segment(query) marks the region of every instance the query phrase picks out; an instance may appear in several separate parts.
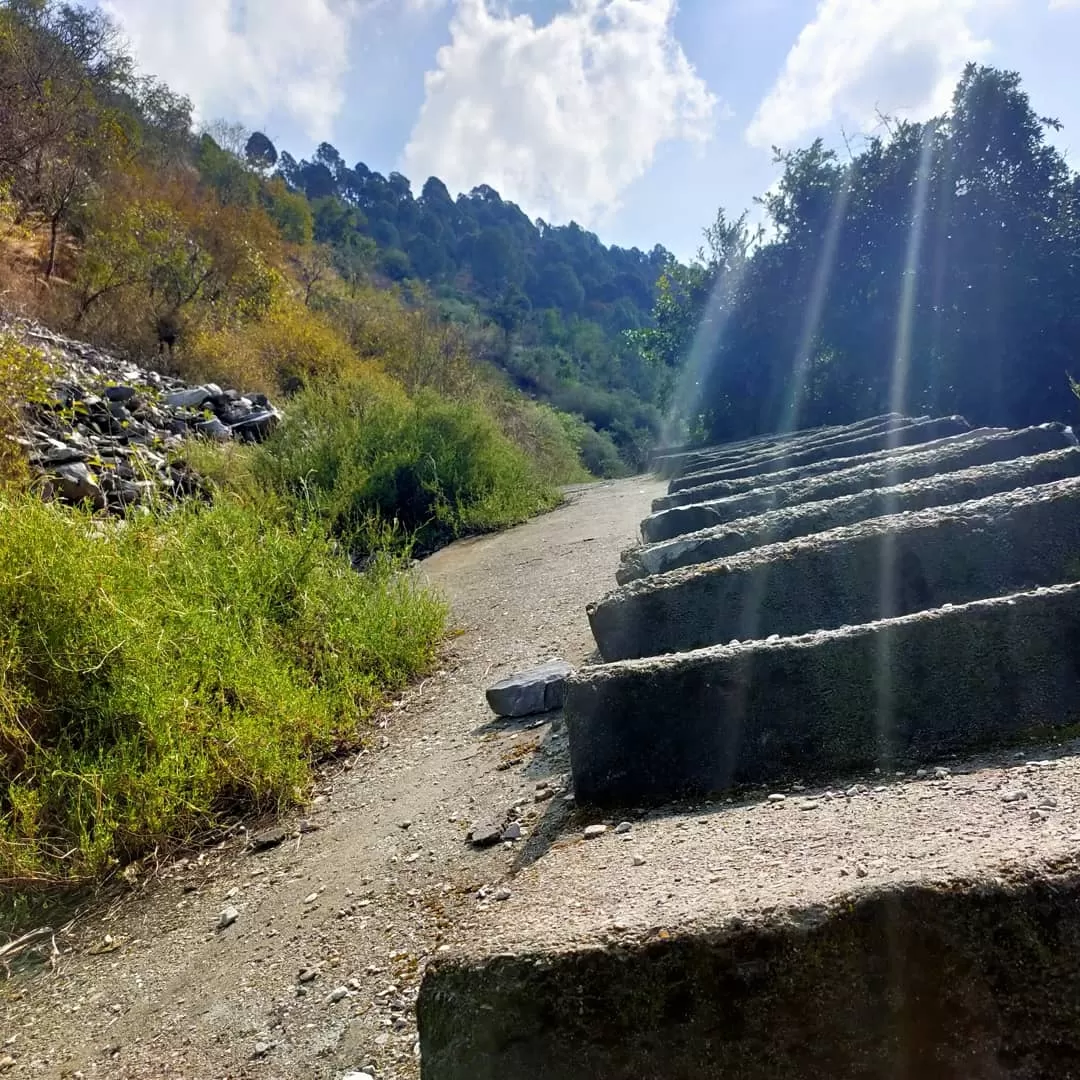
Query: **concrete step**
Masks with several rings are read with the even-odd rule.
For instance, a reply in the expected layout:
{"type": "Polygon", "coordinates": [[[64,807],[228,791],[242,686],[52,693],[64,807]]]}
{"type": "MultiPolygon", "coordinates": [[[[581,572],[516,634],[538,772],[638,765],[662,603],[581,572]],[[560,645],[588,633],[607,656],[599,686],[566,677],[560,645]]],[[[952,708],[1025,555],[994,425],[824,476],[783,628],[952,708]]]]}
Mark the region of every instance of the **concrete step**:
{"type": "Polygon", "coordinates": [[[632,815],[632,832],[583,841],[582,826],[602,818],[578,815],[538,859],[508,880],[509,900],[480,902],[448,931],[448,950],[427,966],[417,1006],[423,1080],[692,1080],[797,1078],[801,1080],[991,1080],[1080,1077],[1080,763],[1054,747],[1028,751],[1028,758],[1054,758],[1030,766],[1010,755],[954,766],[947,779],[866,775],[851,797],[815,789],[769,803],[765,791],[746,794],[734,803],[632,815]]]}
{"type": "Polygon", "coordinates": [[[874,488],[828,500],[793,505],[627,552],[616,578],[622,584],[652,575],[733,555],[756,547],[809,535],[880,516],[977,499],[1001,492],[1080,476],[1080,448],[1072,447],[1051,453],[985,465],[916,480],[886,488],[874,488]]]}
{"type": "Polygon", "coordinates": [[[751,453],[744,452],[727,456],[709,463],[708,468],[673,479],[668,490],[673,493],[708,483],[727,470],[737,467],[742,470],[742,475],[757,475],[749,471],[749,467],[766,463],[778,458],[787,458],[814,450],[844,446],[855,440],[890,434],[895,436],[888,441],[892,445],[906,445],[897,432],[931,423],[932,417],[922,416],[916,418],[898,417],[793,441],[779,446],[762,448],[751,453]]]}
{"type": "Polygon", "coordinates": [[[870,455],[860,460],[848,459],[819,475],[817,467],[772,475],[772,480],[785,475],[787,480],[685,506],[666,509],[654,502],[655,513],[642,522],[642,534],[650,544],[782,507],[827,499],[1012,458],[1031,456],[1078,444],[1072,429],[1060,424],[1047,424],[1020,430],[984,429],[938,441],[916,449],[909,448],[870,455]]]}
{"type": "MultiPolygon", "coordinates": [[[[707,472],[697,474],[690,489],[697,488],[704,484],[751,477],[759,477],[771,473],[865,453],[932,441],[944,437],[971,431],[971,426],[961,417],[954,416],[913,422],[907,425],[835,441],[829,441],[803,449],[797,446],[788,451],[754,457],[707,472]]],[[[675,485],[686,481],[675,480],[669,490],[677,494],[675,485]]]]}
{"type": "Polygon", "coordinates": [[[888,462],[913,453],[958,446],[982,439],[992,434],[1001,434],[1009,430],[1001,428],[979,428],[918,444],[897,446],[847,457],[830,457],[816,463],[783,469],[772,473],[719,481],[654,498],[651,505],[653,513],[669,509],[763,490],[793,481],[807,481],[865,464],[888,462]]]}
{"type": "Polygon", "coordinates": [[[1080,722],[1080,583],[927,611],[858,626],[581,669],[568,685],[565,706],[575,790],[578,800],[600,804],[637,805],[715,794],[739,784],[774,784],[800,777],[839,776],[881,764],[922,761],[971,750],[992,741],[1080,722]]]}
{"type": "Polygon", "coordinates": [[[769,445],[780,445],[796,439],[870,425],[901,417],[900,413],[887,413],[847,425],[829,425],[812,428],[797,429],[786,433],[767,433],[708,446],[656,453],[650,464],[662,476],[678,476],[687,471],[692,471],[703,463],[741,451],[769,445]]]}
{"type": "Polygon", "coordinates": [[[677,570],[624,585],[587,610],[601,658],[608,661],[683,651],[731,641],[800,633],[868,622],[883,615],[901,614],[1080,578],[1080,479],[1069,479],[958,504],[898,514],[754,549],[731,558],[677,570]]]}
{"type": "Polygon", "coordinates": [[[670,491],[696,486],[701,482],[698,477],[732,465],[743,464],[773,456],[829,445],[930,420],[930,416],[908,417],[897,414],[889,414],[849,425],[794,432],[789,435],[730,447],[724,446],[713,452],[696,467],[671,480],[670,491]]]}

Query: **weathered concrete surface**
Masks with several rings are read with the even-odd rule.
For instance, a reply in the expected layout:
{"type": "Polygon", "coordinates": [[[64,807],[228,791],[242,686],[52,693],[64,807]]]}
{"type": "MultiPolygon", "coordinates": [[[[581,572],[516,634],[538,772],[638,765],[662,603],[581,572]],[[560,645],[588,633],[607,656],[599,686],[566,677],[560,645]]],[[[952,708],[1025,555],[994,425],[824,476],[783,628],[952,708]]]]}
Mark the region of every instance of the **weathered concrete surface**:
{"type": "Polygon", "coordinates": [[[730,466],[837,443],[930,420],[930,416],[906,417],[900,414],[888,414],[852,424],[794,431],[788,434],[765,437],[742,444],[730,444],[718,447],[704,456],[690,468],[685,468],[672,481],[671,490],[694,486],[702,481],[693,478],[730,466]]]}
{"type": "Polygon", "coordinates": [[[584,669],[569,682],[565,707],[575,791],[578,801],[610,805],[637,805],[713,795],[740,784],[777,784],[797,778],[840,776],[879,765],[911,764],[977,748],[995,740],[1080,723],[1080,585],[1072,584],[796,637],[746,643],[584,669]]]}
{"type": "Polygon", "coordinates": [[[990,464],[916,480],[891,487],[870,489],[833,499],[790,506],[628,552],[616,575],[620,584],[652,575],[729,556],[763,545],[789,540],[880,516],[977,499],[1001,492],[1080,476],[1080,448],[1073,447],[1047,454],[990,464]]]}
{"type": "Polygon", "coordinates": [[[897,615],[1080,578],[1080,479],[1070,479],[963,503],[888,516],[752,550],[726,559],[677,570],[624,585],[587,610],[601,656],[607,661],[685,651],[724,642],[803,633],[868,622],[884,614],[897,615]]]}
{"type": "Polygon", "coordinates": [[[798,440],[819,437],[827,437],[845,431],[855,432],[892,421],[909,419],[898,413],[886,413],[846,425],[829,425],[812,428],[797,429],[786,433],[769,433],[674,454],[658,455],[653,459],[653,465],[662,476],[680,476],[715,461],[769,446],[782,446],[798,440]]]}
{"type": "MultiPolygon", "coordinates": [[[[873,777],[850,798],[815,795],[816,809],[803,813],[801,797],[773,805],[761,798],[634,819],[633,833],[583,842],[568,834],[510,881],[511,899],[478,909],[463,950],[435,960],[427,969],[418,1004],[424,1080],[637,1080],[641,1078],[772,1080],[1030,1080],[1080,1076],[1080,843],[1076,821],[1080,763],[1072,756],[1029,767],[1006,756],[1011,767],[984,761],[947,780],[873,777]],[[1028,797],[1003,802],[1012,788],[1028,797]]],[[[1058,755],[1043,749],[1028,752],[1033,759],[1058,755]]]]}
{"type": "Polygon", "coordinates": [[[543,664],[500,680],[486,690],[487,703],[497,715],[505,717],[522,717],[560,709],[564,699],[567,678],[573,674],[572,666],[561,660],[552,660],[543,664]]]}
{"type": "Polygon", "coordinates": [[[914,445],[902,445],[847,457],[827,458],[816,463],[787,468],[771,473],[718,481],[656,498],[652,502],[652,511],[657,512],[667,509],[751,492],[797,480],[806,480],[865,464],[890,461],[913,453],[958,446],[983,439],[992,434],[1004,434],[1008,429],[998,428],[975,429],[914,445]]]}
{"type": "MultiPolygon", "coordinates": [[[[704,484],[751,477],[760,477],[771,473],[865,453],[932,441],[947,436],[969,432],[972,428],[962,417],[955,416],[922,421],[916,421],[906,425],[856,437],[810,446],[805,449],[795,448],[753,458],[697,475],[692,490],[704,484]]],[[[683,482],[676,480],[669,489],[674,492],[674,485],[683,482]]]]}
{"type": "MultiPolygon", "coordinates": [[[[910,448],[840,462],[841,467],[822,475],[806,475],[795,469],[787,481],[686,506],[663,509],[643,520],[641,530],[647,542],[654,543],[786,506],[838,497],[872,488],[886,487],[925,477],[1019,457],[1035,455],[1077,445],[1076,437],[1066,425],[1048,424],[1015,431],[988,429],[946,439],[914,450],[910,448]]],[[[654,510],[665,500],[654,500],[654,510]]],[[[815,466],[805,471],[813,474],[815,466]]]]}
{"type": "MultiPolygon", "coordinates": [[[[917,418],[900,417],[879,421],[856,429],[847,428],[795,440],[780,445],[764,447],[751,452],[734,453],[709,463],[706,468],[672,479],[668,491],[672,493],[706,484],[736,468],[740,470],[739,475],[758,475],[758,470],[752,467],[767,463],[772,464],[778,457],[782,459],[832,447],[844,447],[853,441],[891,434],[888,445],[907,445],[897,432],[932,423],[933,417],[922,416],[917,418]]],[[[827,456],[821,455],[819,460],[827,460],[827,456]]],[[[960,430],[971,430],[966,426],[960,430]]]]}

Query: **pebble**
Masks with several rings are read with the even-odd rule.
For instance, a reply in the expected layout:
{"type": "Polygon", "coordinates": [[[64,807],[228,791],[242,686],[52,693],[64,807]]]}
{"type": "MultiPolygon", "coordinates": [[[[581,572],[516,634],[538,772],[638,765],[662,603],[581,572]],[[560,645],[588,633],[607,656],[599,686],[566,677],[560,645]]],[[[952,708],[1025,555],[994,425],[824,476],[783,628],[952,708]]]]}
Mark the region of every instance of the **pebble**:
{"type": "Polygon", "coordinates": [[[413,822],[410,820],[405,820],[399,823],[399,827],[403,830],[407,830],[412,827],[413,822]]]}
{"type": "Polygon", "coordinates": [[[508,825],[506,829],[501,833],[501,841],[515,841],[521,838],[522,834],[522,827],[520,822],[514,821],[508,825]]]}
{"type": "Polygon", "coordinates": [[[318,975],[318,969],[314,967],[310,967],[303,970],[299,973],[298,980],[301,984],[309,983],[315,980],[318,975]]]}
{"type": "Polygon", "coordinates": [[[802,811],[812,811],[818,809],[820,804],[814,800],[806,800],[799,804],[798,809],[802,811]]]}
{"type": "Polygon", "coordinates": [[[865,878],[868,874],[868,870],[864,863],[858,863],[855,868],[856,876],[860,878],[865,878]]]}
{"type": "Polygon", "coordinates": [[[1004,803],[1014,803],[1028,799],[1028,793],[1022,789],[1013,789],[1003,792],[1000,799],[1004,803]]]}
{"type": "Polygon", "coordinates": [[[495,892],[493,898],[495,900],[500,902],[509,900],[512,894],[510,888],[502,887],[495,892]]]}
{"type": "Polygon", "coordinates": [[[309,905],[315,903],[318,899],[319,893],[315,892],[308,895],[304,900],[304,905],[309,905]]]}
{"type": "Polygon", "coordinates": [[[218,930],[223,930],[235,923],[239,915],[239,911],[234,906],[228,906],[221,911],[219,916],[217,926],[218,930]]]}
{"type": "Polygon", "coordinates": [[[938,779],[948,779],[952,774],[948,768],[939,766],[934,769],[934,776],[938,779]]]}
{"type": "Polygon", "coordinates": [[[335,1004],[345,999],[348,995],[348,989],[344,986],[339,986],[330,992],[327,999],[330,1004],[335,1004]]]}
{"type": "Polygon", "coordinates": [[[642,855],[636,854],[632,856],[632,864],[637,867],[645,865],[646,860],[642,855]]]}
{"type": "Polygon", "coordinates": [[[781,793],[773,793],[768,796],[768,802],[781,803],[786,801],[787,796],[781,793]]]}
{"type": "Polygon", "coordinates": [[[257,1060],[265,1057],[270,1053],[271,1045],[265,1042],[257,1042],[254,1047],[252,1058],[257,1060]]]}
{"type": "Polygon", "coordinates": [[[926,778],[929,774],[928,770],[924,768],[920,768],[916,770],[915,776],[918,778],[926,778]]]}
{"type": "Polygon", "coordinates": [[[632,828],[632,824],[628,821],[622,821],[615,827],[614,832],[615,834],[622,835],[629,833],[632,828]]]}
{"type": "Polygon", "coordinates": [[[595,824],[586,827],[584,831],[584,839],[591,839],[597,838],[603,835],[607,832],[608,828],[607,824],[595,824]]]}

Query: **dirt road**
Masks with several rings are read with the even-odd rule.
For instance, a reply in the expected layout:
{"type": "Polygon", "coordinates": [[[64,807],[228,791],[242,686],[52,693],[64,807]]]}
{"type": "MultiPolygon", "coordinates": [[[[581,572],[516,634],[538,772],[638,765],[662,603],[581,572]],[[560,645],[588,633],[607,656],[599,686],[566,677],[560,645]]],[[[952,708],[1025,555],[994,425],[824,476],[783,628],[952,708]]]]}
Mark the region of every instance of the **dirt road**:
{"type": "Polygon", "coordinates": [[[471,922],[543,840],[542,831],[557,816],[567,775],[564,738],[546,722],[496,723],[482,693],[494,679],[556,655],[578,665],[593,650],[584,605],[613,586],[619,551],[632,541],[661,483],[638,479],[576,489],[561,509],[507,533],[458,543],[427,560],[420,570],[450,601],[457,633],[448,646],[443,669],[407,694],[384,718],[371,750],[322,777],[305,818],[288,823],[297,834],[262,854],[245,853],[244,838],[166,867],[111,908],[86,917],[58,941],[55,970],[20,975],[0,987],[0,1076],[158,1078],[334,1078],[364,1070],[381,1080],[418,1076],[413,1004],[426,959],[455,941],[455,928],[471,922]],[[470,824],[490,818],[522,821],[523,839],[480,852],[465,843],[470,824]],[[236,908],[235,922],[221,931],[216,927],[225,908],[236,908]],[[556,791],[552,798],[537,788],[546,779],[556,791]]]}

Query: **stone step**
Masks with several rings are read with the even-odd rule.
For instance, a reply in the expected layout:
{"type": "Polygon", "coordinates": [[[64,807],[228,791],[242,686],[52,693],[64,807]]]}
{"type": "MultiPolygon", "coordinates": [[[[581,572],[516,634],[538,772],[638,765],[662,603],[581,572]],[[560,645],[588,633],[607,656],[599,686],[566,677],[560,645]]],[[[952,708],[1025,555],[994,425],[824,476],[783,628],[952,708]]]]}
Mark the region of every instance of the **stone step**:
{"type": "Polygon", "coordinates": [[[673,482],[685,486],[694,486],[693,482],[686,483],[687,478],[704,471],[713,470],[766,454],[786,453],[797,447],[801,449],[847,439],[916,422],[930,420],[928,416],[913,418],[893,413],[870,418],[848,425],[839,425],[813,429],[797,430],[787,434],[762,437],[744,442],[721,445],[701,455],[692,466],[683,468],[673,482]]]}
{"type": "MultiPolygon", "coordinates": [[[[759,477],[771,473],[865,453],[928,442],[944,437],[971,431],[971,426],[961,417],[953,416],[911,422],[906,425],[835,441],[826,441],[820,444],[759,456],[733,463],[709,472],[697,474],[690,489],[695,489],[705,484],[740,478],[759,477]]],[[[669,489],[673,494],[677,493],[676,485],[688,481],[675,479],[669,489]]]]}
{"type": "Polygon", "coordinates": [[[761,475],[722,480],[659,497],[653,499],[651,506],[654,513],[669,509],[757,491],[794,481],[805,481],[865,464],[891,461],[897,458],[929,450],[960,446],[996,434],[1007,433],[1007,428],[979,428],[913,445],[903,445],[846,457],[830,457],[816,463],[800,465],[761,475]]]}
{"type": "Polygon", "coordinates": [[[607,661],[685,651],[728,641],[799,633],[867,622],[886,614],[901,614],[1080,578],[1080,479],[1069,479],[954,505],[892,515],[748,551],[731,558],[677,570],[625,585],[587,609],[601,657],[607,661]]]}
{"type": "Polygon", "coordinates": [[[1080,584],[1075,583],[795,637],[743,643],[582,669],[568,684],[565,708],[576,798],[587,803],[631,805],[713,795],[740,784],[776,784],[796,778],[843,775],[896,761],[915,762],[971,750],[994,740],[1080,722],[1080,584]]]}
{"type": "Polygon", "coordinates": [[[1046,454],[985,465],[908,482],[893,487],[870,489],[825,501],[798,504],[629,551],[616,576],[620,584],[657,574],[730,556],[757,547],[825,531],[880,516],[977,499],[997,493],[1080,476],[1080,448],[1072,447],[1046,454]]]}
{"type": "MultiPolygon", "coordinates": [[[[914,417],[897,417],[854,428],[847,428],[775,446],[770,446],[751,452],[734,453],[710,462],[707,468],[673,479],[669,485],[669,492],[674,493],[711,482],[718,474],[735,467],[745,468],[775,459],[849,443],[853,440],[892,433],[931,422],[932,418],[928,416],[914,417]]],[[[889,442],[894,445],[906,445],[898,436],[889,442]]]]}
{"type": "Polygon", "coordinates": [[[1038,764],[1004,758],[952,765],[964,772],[949,779],[869,776],[851,797],[766,801],[764,792],[723,805],[632,815],[632,832],[583,841],[580,829],[596,817],[579,816],[542,856],[508,880],[509,900],[479,903],[448,931],[448,952],[434,958],[425,971],[417,1006],[423,1080],[719,1080],[867,1080],[994,1080],[1080,1076],[1080,836],[1072,819],[1080,784],[1080,762],[1051,747],[1028,752],[1038,764]]]}
{"type": "Polygon", "coordinates": [[[788,476],[784,482],[722,495],[691,505],[666,508],[653,504],[658,512],[643,520],[641,530],[647,542],[653,543],[798,503],[819,501],[878,487],[884,487],[942,473],[1014,458],[1031,456],[1078,444],[1072,429],[1060,424],[1049,424],[1013,431],[986,428],[914,449],[906,448],[843,461],[838,468],[819,474],[816,466],[770,477],[788,476]]]}

